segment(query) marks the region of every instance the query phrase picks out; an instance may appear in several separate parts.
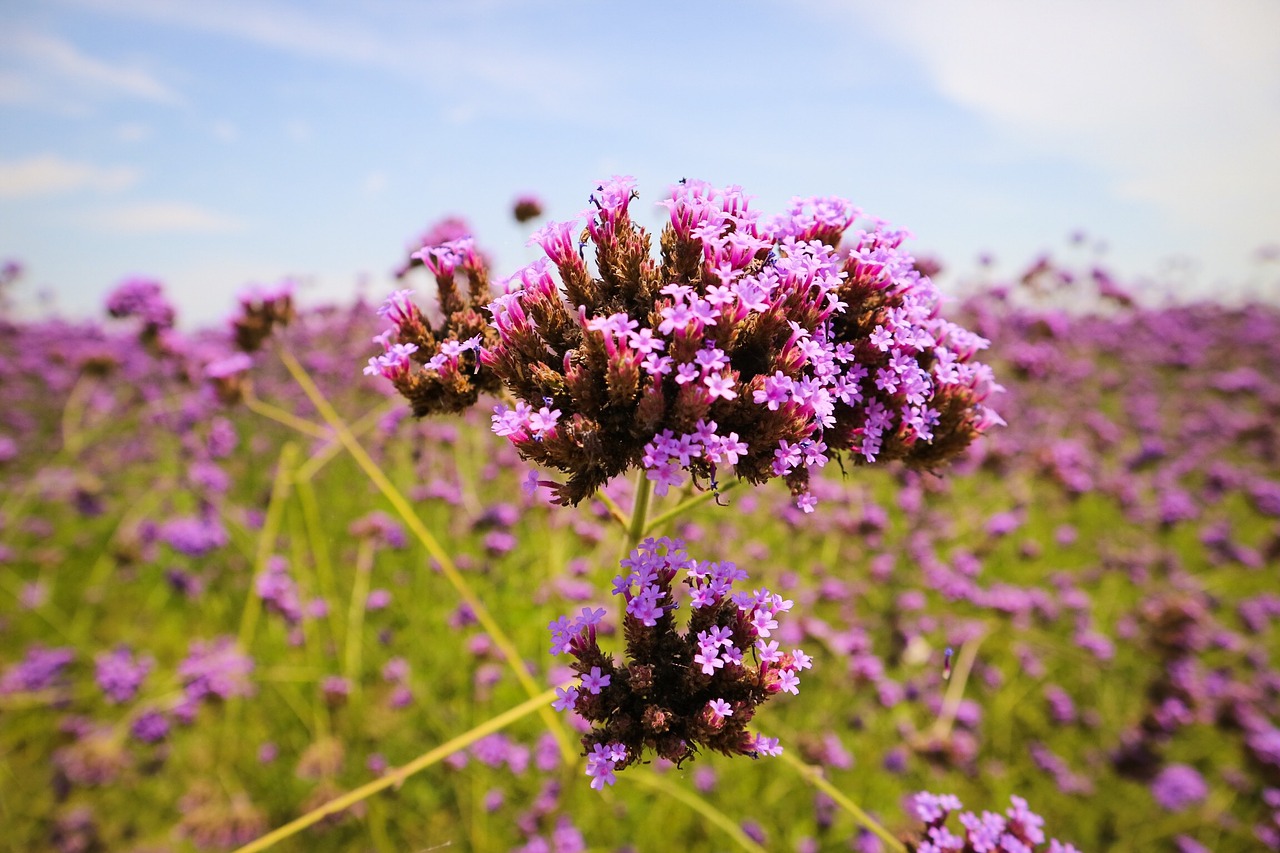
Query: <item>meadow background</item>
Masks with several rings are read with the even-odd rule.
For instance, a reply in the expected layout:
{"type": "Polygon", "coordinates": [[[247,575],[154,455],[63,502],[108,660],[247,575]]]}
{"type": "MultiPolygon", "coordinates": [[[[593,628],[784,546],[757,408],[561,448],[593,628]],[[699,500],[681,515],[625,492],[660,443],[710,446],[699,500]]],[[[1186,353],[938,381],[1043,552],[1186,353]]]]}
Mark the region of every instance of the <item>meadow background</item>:
{"type": "MultiPolygon", "coordinates": [[[[655,6],[628,21],[590,4],[377,5],[371,11],[265,4],[211,11],[134,0],[4,8],[0,64],[0,293],[0,849],[69,851],[231,849],[443,745],[426,769],[279,844],[283,850],[881,850],[846,807],[851,800],[897,835],[917,830],[904,801],[917,790],[956,793],[969,809],[1001,811],[1024,796],[1053,835],[1084,850],[1280,850],[1280,589],[1280,310],[1276,309],[1280,117],[1274,108],[1280,22],[1267,4],[1053,5],[1037,16],[1010,2],[889,12],[861,4],[655,6]],[[601,500],[566,510],[520,488],[528,469],[488,427],[488,400],[467,416],[416,422],[384,382],[359,375],[381,326],[374,312],[417,233],[448,215],[463,216],[500,273],[528,259],[511,200],[532,190],[552,219],[572,216],[601,177],[636,173],[646,207],[682,176],[746,185],[772,211],[796,194],[839,194],[919,234],[914,252],[937,260],[950,316],[994,342],[985,357],[1006,389],[996,406],[1007,421],[937,477],[897,470],[826,470],[815,515],[800,514],[782,488],[735,489],[656,526],[701,559],[730,559],[797,603],[785,635],[816,658],[799,694],[771,701],[757,728],[782,740],[788,760],[703,757],[684,766],[630,768],[602,794],[559,751],[549,722],[533,711],[465,746],[455,742],[530,698],[502,651],[507,637],[538,690],[567,678],[548,653],[547,622],[585,606],[606,606],[625,535],[601,500]],[[247,398],[221,400],[207,367],[226,355],[243,285],[297,279],[300,314],[254,357],[247,398]],[[107,319],[107,294],[138,273],[161,280],[179,326],[159,337],[139,318],[107,319]],[[943,679],[944,649],[956,650],[953,679],[943,679]]],[[[629,509],[632,484],[619,479],[607,497],[629,509]]]]}

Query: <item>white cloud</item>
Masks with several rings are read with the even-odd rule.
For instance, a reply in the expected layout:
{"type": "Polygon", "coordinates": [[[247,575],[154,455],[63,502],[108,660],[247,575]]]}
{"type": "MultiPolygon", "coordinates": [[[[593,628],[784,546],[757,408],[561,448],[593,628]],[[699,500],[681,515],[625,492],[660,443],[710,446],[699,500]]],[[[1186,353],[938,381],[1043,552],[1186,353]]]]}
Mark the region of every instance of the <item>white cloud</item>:
{"type": "Polygon", "coordinates": [[[144,202],[99,210],[89,214],[86,218],[87,224],[100,230],[125,234],[202,233],[224,233],[242,229],[245,225],[241,221],[190,203],[176,202],[144,202]]]}
{"type": "Polygon", "coordinates": [[[17,161],[0,162],[0,199],[19,199],[71,193],[87,189],[105,192],[119,191],[133,185],[139,176],[135,169],[124,167],[103,168],[84,163],[69,161],[52,154],[44,154],[17,161]]]}
{"type": "Polygon", "coordinates": [[[0,71],[0,100],[9,103],[37,104],[66,111],[80,111],[84,100],[108,97],[127,97],[165,104],[180,104],[182,100],[179,95],[146,70],[132,65],[116,64],[85,54],[69,41],[52,35],[26,30],[0,31],[0,52],[9,67],[0,71]]]}
{"type": "Polygon", "coordinates": [[[221,0],[217,3],[173,0],[76,0],[77,4],[103,13],[238,39],[291,54],[390,72],[425,85],[446,96],[453,96],[466,83],[479,82],[508,97],[500,102],[486,101],[489,113],[529,106],[578,114],[581,102],[599,88],[597,77],[585,76],[573,59],[529,41],[498,42],[494,30],[469,30],[457,27],[457,21],[473,20],[477,5],[489,7],[491,13],[505,5],[501,2],[423,5],[415,2],[387,2],[351,15],[314,4],[291,5],[280,0],[221,0]]]}
{"type": "Polygon", "coordinates": [[[880,4],[861,6],[859,17],[906,50],[928,71],[939,92],[1045,151],[1087,163],[1107,174],[1116,198],[1150,203],[1185,229],[1199,227],[1255,241],[1280,229],[1280,109],[1280,5],[1259,0],[1223,0],[1212,5],[1186,0],[1113,3],[1103,0],[1028,3],[1023,0],[980,0],[961,4],[880,4]]]}

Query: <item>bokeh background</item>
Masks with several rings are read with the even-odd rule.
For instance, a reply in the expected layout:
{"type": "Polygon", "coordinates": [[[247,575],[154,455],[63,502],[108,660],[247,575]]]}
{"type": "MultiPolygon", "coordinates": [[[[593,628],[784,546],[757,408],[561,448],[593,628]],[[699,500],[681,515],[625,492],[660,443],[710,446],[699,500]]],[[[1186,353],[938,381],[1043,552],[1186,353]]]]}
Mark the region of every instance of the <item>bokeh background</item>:
{"type": "Polygon", "coordinates": [[[349,294],[361,283],[380,298],[409,240],[442,215],[465,214],[502,273],[529,259],[509,207],[516,192],[537,192],[553,219],[576,215],[596,181],[615,173],[634,174],[646,201],[656,201],[681,176],[744,186],[770,212],[795,195],[838,194],[917,235],[916,253],[938,256],[958,279],[986,252],[1010,272],[1081,230],[1114,271],[1165,293],[1235,299],[1268,295],[1268,278],[1257,271],[1280,233],[1280,8],[1266,1],[1108,3],[1001,0],[968,3],[766,2],[367,2],[59,0],[0,4],[0,256],[25,263],[24,308],[96,316],[109,289],[129,274],[163,279],[188,325],[222,318],[245,283],[297,277],[304,304],[349,294]]]}

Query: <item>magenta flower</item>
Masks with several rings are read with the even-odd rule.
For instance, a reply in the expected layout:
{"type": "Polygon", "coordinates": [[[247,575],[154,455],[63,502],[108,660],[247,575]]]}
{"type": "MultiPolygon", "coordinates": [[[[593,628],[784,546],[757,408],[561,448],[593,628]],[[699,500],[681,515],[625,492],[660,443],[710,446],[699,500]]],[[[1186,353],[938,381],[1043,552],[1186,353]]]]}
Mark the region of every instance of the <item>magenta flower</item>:
{"type": "Polygon", "coordinates": [[[620,664],[599,648],[596,631],[605,610],[584,608],[578,618],[563,616],[551,624],[553,654],[571,654],[581,687],[558,688],[554,708],[573,711],[596,727],[582,737],[594,788],[613,783],[613,772],[641,760],[647,750],[680,764],[705,747],[729,755],[776,755],[781,751],[776,740],[758,737],[745,729],[760,705],[779,692],[798,692],[799,672],[812,664],[803,652],[780,653],[775,642],[762,650],[761,627],[779,628],[775,616],[787,611],[792,603],[766,590],[735,592],[732,586],[748,577],[732,563],[694,562],[687,557],[679,540],[647,539],[621,563],[625,573],[614,578],[614,593],[626,599],[626,664],[620,664]],[[691,596],[688,629],[678,631],[672,612],[675,608],[672,585],[682,571],[691,596]]]}

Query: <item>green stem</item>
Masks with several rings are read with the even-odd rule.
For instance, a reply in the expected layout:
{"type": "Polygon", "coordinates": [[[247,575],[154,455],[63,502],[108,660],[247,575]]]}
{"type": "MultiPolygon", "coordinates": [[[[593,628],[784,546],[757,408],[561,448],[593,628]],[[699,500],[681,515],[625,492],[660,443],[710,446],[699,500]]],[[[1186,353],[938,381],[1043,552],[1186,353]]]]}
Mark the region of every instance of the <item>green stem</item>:
{"type": "Polygon", "coordinates": [[[244,401],[247,408],[251,411],[311,436],[317,438],[325,439],[331,436],[321,427],[278,407],[259,399],[250,392],[244,395],[244,401]]]}
{"type": "Polygon", "coordinates": [[[119,562],[111,552],[112,547],[124,532],[134,530],[152,511],[172,485],[172,480],[166,478],[154,482],[149,490],[132,504],[130,509],[123,514],[107,540],[103,551],[95,561],[88,574],[71,620],[70,632],[73,639],[80,642],[91,625],[93,605],[100,603],[104,590],[119,562]]]}
{"type": "Polygon", "coordinates": [[[555,688],[544,692],[427,752],[402,767],[335,799],[238,849],[235,853],[258,853],[318,822],[328,816],[339,813],[385,789],[402,785],[409,777],[458,752],[478,740],[536,711],[549,706],[556,696],[555,688]]]}
{"type": "MultiPolygon", "coordinates": [[[[651,484],[645,475],[645,470],[640,470],[637,474],[631,519],[626,526],[626,533],[620,555],[615,564],[627,558],[639,542],[644,530],[651,491],[651,484]]],[[[618,620],[620,626],[625,626],[627,601],[624,597],[620,597],[618,603],[618,620]]]]}
{"type": "Polygon", "coordinates": [[[963,643],[957,657],[956,664],[945,695],[940,713],[932,728],[932,735],[939,739],[945,740],[949,735],[962,700],[966,684],[976,658],[977,651],[985,636],[985,632],[968,639],[963,643]]]}
{"type": "Polygon", "coordinates": [[[81,373],[71,391],[64,407],[61,422],[62,447],[65,454],[74,458],[83,447],[83,443],[75,428],[83,419],[86,400],[92,389],[93,381],[87,373],[81,373]]]}
{"type": "Polygon", "coordinates": [[[741,481],[736,480],[729,483],[715,491],[705,491],[696,496],[682,502],[671,509],[653,518],[644,528],[643,533],[649,533],[676,517],[687,511],[735,488],[741,481]]]}
{"type": "Polygon", "coordinates": [[[626,545],[624,557],[639,543],[646,529],[646,522],[651,491],[651,482],[646,476],[642,469],[637,475],[632,515],[627,530],[626,545]]]}
{"type": "Polygon", "coordinates": [[[691,791],[675,784],[672,780],[645,769],[628,770],[628,779],[666,795],[687,806],[728,835],[743,849],[757,853],[765,853],[765,850],[748,836],[737,822],[691,791]]]}
{"type": "MultiPolygon", "coordinates": [[[[306,461],[298,470],[298,479],[311,480],[328,462],[332,460],[343,447],[342,443],[330,435],[327,442],[306,461]]],[[[360,436],[378,424],[384,416],[393,410],[394,406],[388,405],[371,410],[348,427],[353,436],[360,436]]]]}
{"type": "Polygon", "coordinates": [[[810,783],[828,795],[843,809],[853,817],[856,822],[878,836],[889,848],[897,853],[907,853],[906,846],[825,778],[821,769],[807,764],[789,751],[783,751],[780,757],[794,768],[810,783]]]}
{"type": "Polygon", "coordinates": [[[601,489],[596,493],[595,498],[601,501],[605,506],[609,513],[611,518],[621,526],[625,530],[629,530],[629,521],[619,505],[601,489]]]}
{"type": "Polygon", "coordinates": [[[250,647],[260,611],[260,601],[257,595],[255,582],[258,576],[264,572],[275,546],[290,481],[290,475],[299,449],[295,443],[287,442],[281,450],[263,527],[258,539],[254,562],[248,585],[248,593],[242,616],[238,637],[240,647],[247,652],[250,647]]]}
{"type": "Polygon", "coordinates": [[[340,634],[340,622],[336,607],[336,587],[328,547],[322,532],[320,513],[314,487],[309,477],[303,477],[301,467],[295,477],[295,488],[301,504],[305,526],[316,577],[316,587],[328,606],[329,639],[336,649],[340,634]]]}
{"type": "MultiPolygon", "coordinates": [[[[407,500],[354,437],[347,426],[293,355],[285,348],[279,354],[285,366],[360,467],[391,504],[406,525],[436,562],[444,576],[467,605],[498,648],[517,679],[530,697],[539,696],[539,690],[526,668],[525,663],[515,646],[459,571],[449,555],[425,526],[407,500]]],[[[576,761],[577,753],[561,721],[547,705],[538,707],[538,713],[559,744],[562,756],[567,764],[576,761]]]]}
{"type": "Polygon", "coordinates": [[[366,537],[360,542],[357,554],[352,591],[349,603],[345,643],[345,656],[344,675],[350,684],[353,693],[359,691],[359,677],[361,666],[363,624],[370,584],[375,550],[375,544],[372,538],[366,537]]]}

